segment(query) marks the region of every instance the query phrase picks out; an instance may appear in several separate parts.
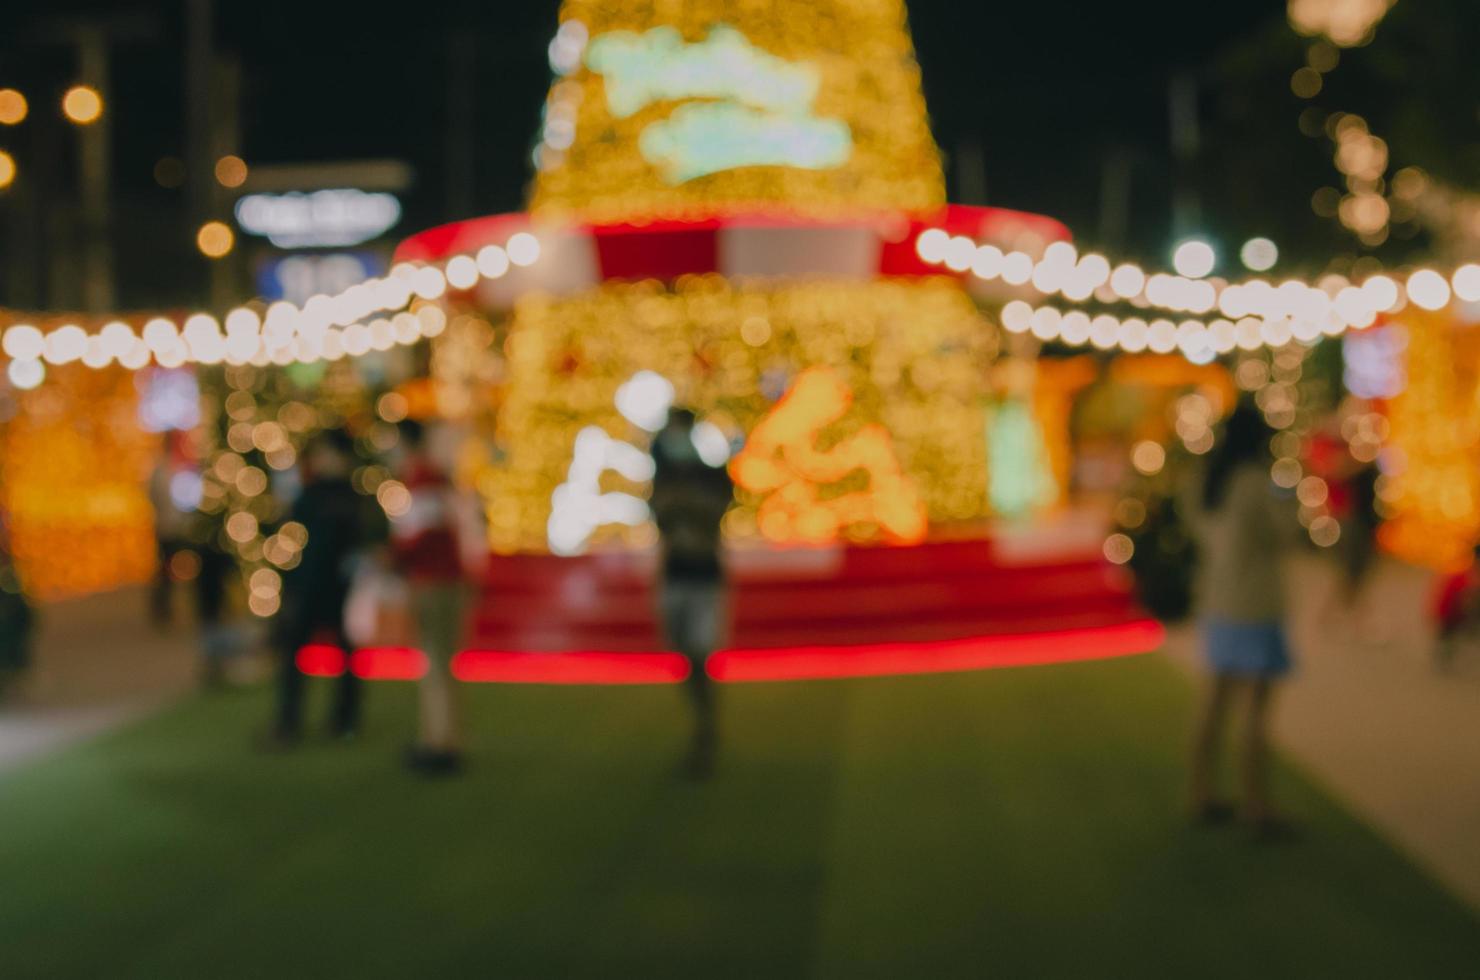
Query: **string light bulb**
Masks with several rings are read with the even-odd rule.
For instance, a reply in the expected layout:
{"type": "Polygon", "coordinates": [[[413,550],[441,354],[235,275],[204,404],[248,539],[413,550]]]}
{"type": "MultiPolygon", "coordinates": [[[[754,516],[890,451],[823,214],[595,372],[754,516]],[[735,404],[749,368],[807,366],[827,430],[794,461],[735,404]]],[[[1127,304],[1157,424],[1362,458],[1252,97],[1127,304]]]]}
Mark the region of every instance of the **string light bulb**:
{"type": "Polygon", "coordinates": [[[101,118],[104,110],[104,102],[98,90],[88,85],[77,85],[67,90],[63,97],[62,104],[63,112],[67,119],[75,124],[84,126],[93,124],[101,118]]]}
{"type": "Polygon", "coordinates": [[[1441,274],[1429,269],[1423,269],[1412,274],[1408,279],[1406,285],[1407,294],[1414,304],[1425,310],[1436,311],[1448,305],[1451,297],[1451,288],[1449,283],[1441,274]]]}
{"type": "Polygon", "coordinates": [[[213,220],[207,222],[200,227],[196,236],[197,247],[202,254],[211,259],[220,259],[231,252],[235,243],[235,235],[231,228],[222,222],[213,220]]]}
{"type": "Polygon", "coordinates": [[[1173,267],[1179,275],[1192,279],[1200,279],[1210,274],[1216,266],[1217,258],[1215,250],[1209,243],[1200,239],[1191,239],[1178,245],[1173,254],[1173,267]]]}
{"type": "Polygon", "coordinates": [[[12,88],[0,89],[0,124],[13,126],[25,121],[29,111],[29,105],[23,94],[17,90],[12,88]]]}

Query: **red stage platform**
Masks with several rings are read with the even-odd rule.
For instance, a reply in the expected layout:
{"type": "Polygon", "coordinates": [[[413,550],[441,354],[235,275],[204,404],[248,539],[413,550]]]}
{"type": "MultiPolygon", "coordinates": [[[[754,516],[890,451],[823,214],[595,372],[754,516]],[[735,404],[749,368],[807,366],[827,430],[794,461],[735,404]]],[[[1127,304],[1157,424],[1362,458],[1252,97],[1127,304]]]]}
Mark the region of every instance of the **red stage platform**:
{"type": "MultiPolygon", "coordinates": [[[[920,546],[786,550],[742,549],[732,557],[734,623],[731,647],[710,659],[709,672],[719,680],[763,680],[921,673],[1074,660],[1146,652],[1161,644],[1162,628],[1137,608],[1124,573],[1093,552],[1013,557],[986,539],[929,542],[920,546]]],[[[687,663],[662,649],[654,622],[653,554],[610,552],[571,558],[531,555],[496,557],[469,626],[469,647],[453,664],[461,680],[548,683],[658,683],[682,681],[687,663]]],[[[406,680],[420,675],[421,657],[410,651],[360,651],[352,663],[357,673],[369,677],[406,680]]],[[[344,660],[337,652],[314,647],[304,667],[317,674],[337,673],[344,660]]]]}

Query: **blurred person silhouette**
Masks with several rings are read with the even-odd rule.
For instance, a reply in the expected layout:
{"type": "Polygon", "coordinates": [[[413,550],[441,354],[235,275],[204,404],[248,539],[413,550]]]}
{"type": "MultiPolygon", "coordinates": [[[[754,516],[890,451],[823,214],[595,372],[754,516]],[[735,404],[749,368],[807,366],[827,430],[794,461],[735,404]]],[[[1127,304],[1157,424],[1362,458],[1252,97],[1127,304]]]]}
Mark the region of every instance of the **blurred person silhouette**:
{"type": "Polygon", "coordinates": [[[301,455],[303,489],[291,507],[289,519],[304,526],[307,538],[298,565],[283,574],[281,608],[273,631],[280,661],[277,712],[268,747],[289,747],[301,737],[304,676],[296,664],[297,651],[324,632],[347,654],[345,669],[338,679],[329,728],[331,736],[346,738],[356,734],[360,721],[360,684],[347,664],[352,648],[345,633],[344,612],[354,565],[386,541],[385,514],[374,499],[356,492],[349,477],[356,457],[352,438],[341,429],[328,429],[315,436],[301,455]]]}
{"type": "Polygon", "coordinates": [[[686,685],[695,715],[691,747],[683,771],[692,778],[705,778],[712,772],[717,745],[714,691],[705,667],[708,657],[723,643],[728,625],[729,595],[721,558],[721,522],[733,498],[733,485],[726,469],[703,461],[694,440],[696,417],[690,410],[673,409],[665,426],[656,434],[651,452],[656,466],[650,505],[660,534],[661,554],[658,588],[659,617],[665,643],[688,659],[691,669],[686,685]]]}
{"type": "Polygon", "coordinates": [[[1242,817],[1259,838],[1274,838],[1289,830],[1288,824],[1272,810],[1268,796],[1269,751],[1268,729],[1274,685],[1292,666],[1284,623],[1285,595],[1282,557],[1298,531],[1293,500],[1281,494],[1271,480],[1269,447],[1273,432],[1254,405],[1240,402],[1226,422],[1219,443],[1211,453],[1201,480],[1191,483],[1186,509],[1198,549],[1194,604],[1205,658],[1212,676],[1195,734],[1190,787],[1192,818],[1212,824],[1234,816],[1234,806],[1216,797],[1214,789],[1226,717],[1234,700],[1243,698],[1242,817]]]}
{"type": "Polygon", "coordinates": [[[1340,533],[1334,549],[1340,573],[1333,611],[1336,626],[1352,645],[1383,646],[1394,641],[1394,625],[1385,618],[1383,604],[1373,600],[1372,592],[1379,556],[1379,532],[1380,526],[1378,484],[1381,472],[1375,461],[1352,466],[1331,488],[1329,510],[1339,523],[1340,533]]]}
{"type": "Polygon", "coordinates": [[[1340,496],[1330,504],[1332,512],[1340,523],[1341,535],[1337,543],[1342,561],[1345,600],[1349,608],[1356,607],[1378,557],[1378,533],[1381,523],[1378,511],[1378,481],[1382,473],[1374,461],[1358,465],[1340,481],[1340,496]]]}
{"type": "Polygon", "coordinates": [[[196,532],[193,550],[198,557],[199,565],[192,585],[201,644],[203,680],[205,686],[212,688],[221,686],[225,682],[227,661],[241,648],[240,637],[228,621],[228,584],[234,561],[217,540],[210,523],[196,532]]]}
{"type": "Polygon", "coordinates": [[[0,513],[0,703],[11,692],[22,686],[31,661],[35,622],[34,610],[24,594],[10,553],[8,527],[4,515],[0,513]]]}
{"type": "Polygon", "coordinates": [[[390,527],[393,563],[408,585],[416,638],[429,663],[419,688],[419,723],[417,739],[406,754],[409,768],[432,775],[452,774],[461,770],[463,757],[455,688],[450,670],[452,658],[461,647],[470,582],[479,581],[487,551],[486,538],[479,530],[478,506],[471,496],[458,488],[437,455],[455,435],[450,428],[407,420],[399,423],[399,455],[395,474],[411,495],[406,511],[392,519],[390,527]]]}
{"type": "Polygon", "coordinates": [[[160,628],[168,627],[173,620],[173,574],[172,559],[187,547],[193,513],[177,504],[172,490],[175,477],[181,470],[182,434],[172,430],[166,432],[148,482],[148,496],[155,516],[154,527],[157,556],[157,570],[151,585],[149,600],[149,615],[151,623],[160,628]]]}
{"type": "Polygon", "coordinates": [[[1310,438],[1308,450],[1311,472],[1325,477],[1328,488],[1327,509],[1339,523],[1341,533],[1330,552],[1338,567],[1338,582],[1323,618],[1331,620],[1332,626],[1350,635],[1350,640],[1363,643],[1379,642],[1386,638],[1381,623],[1375,621],[1373,604],[1364,601],[1366,588],[1378,559],[1378,532],[1380,525],[1377,488],[1381,472],[1375,461],[1362,462],[1354,458],[1341,432],[1338,418],[1334,415],[1329,424],[1310,438]]]}
{"type": "Polygon", "coordinates": [[[1437,578],[1429,610],[1436,630],[1433,652],[1435,668],[1446,670],[1452,666],[1461,649],[1474,647],[1480,639],[1480,544],[1476,544],[1470,563],[1464,568],[1437,578]]]}

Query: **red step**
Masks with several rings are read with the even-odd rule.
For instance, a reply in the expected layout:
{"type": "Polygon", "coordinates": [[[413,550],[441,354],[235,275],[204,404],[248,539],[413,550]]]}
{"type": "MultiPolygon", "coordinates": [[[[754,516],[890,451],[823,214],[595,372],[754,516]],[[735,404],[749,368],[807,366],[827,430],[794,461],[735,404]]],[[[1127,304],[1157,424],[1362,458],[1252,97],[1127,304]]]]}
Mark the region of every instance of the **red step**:
{"type": "MultiPolygon", "coordinates": [[[[1161,627],[1139,612],[1124,574],[1093,552],[1025,562],[1009,560],[986,539],[931,542],[916,546],[740,554],[733,564],[733,628],[727,649],[710,658],[709,671],[720,680],[754,680],[931,672],[1124,655],[1152,650],[1161,643],[1161,627]]],[[[615,552],[569,558],[540,555],[496,557],[470,621],[467,649],[454,660],[454,674],[461,680],[539,683],[675,683],[688,673],[685,661],[662,651],[655,615],[653,555],[615,552]]],[[[403,680],[417,676],[425,663],[412,651],[360,651],[348,663],[361,676],[403,680]]],[[[304,670],[327,674],[343,668],[345,658],[310,648],[304,670]]]]}

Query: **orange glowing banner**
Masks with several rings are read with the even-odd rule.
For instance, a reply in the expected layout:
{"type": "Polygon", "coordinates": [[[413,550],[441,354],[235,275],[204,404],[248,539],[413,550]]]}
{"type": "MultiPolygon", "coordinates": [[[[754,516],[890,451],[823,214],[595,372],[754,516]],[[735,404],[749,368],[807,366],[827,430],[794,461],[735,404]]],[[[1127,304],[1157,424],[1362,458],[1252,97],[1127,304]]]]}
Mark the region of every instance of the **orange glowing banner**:
{"type": "Polygon", "coordinates": [[[819,433],[828,425],[843,417],[852,403],[853,393],[837,374],[823,367],[805,370],[773,410],[752,431],[745,446],[730,465],[737,486],[766,496],[757,511],[757,522],[762,535],[772,540],[823,543],[838,539],[843,529],[853,524],[876,523],[889,537],[902,542],[917,542],[924,539],[927,528],[926,508],[918,492],[902,471],[887,429],[872,423],[825,451],[818,448],[819,433]],[[824,497],[822,487],[842,481],[857,471],[867,475],[867,488],[824,497]]]}

